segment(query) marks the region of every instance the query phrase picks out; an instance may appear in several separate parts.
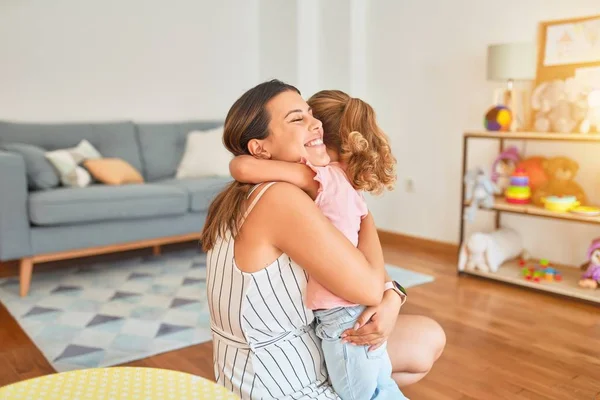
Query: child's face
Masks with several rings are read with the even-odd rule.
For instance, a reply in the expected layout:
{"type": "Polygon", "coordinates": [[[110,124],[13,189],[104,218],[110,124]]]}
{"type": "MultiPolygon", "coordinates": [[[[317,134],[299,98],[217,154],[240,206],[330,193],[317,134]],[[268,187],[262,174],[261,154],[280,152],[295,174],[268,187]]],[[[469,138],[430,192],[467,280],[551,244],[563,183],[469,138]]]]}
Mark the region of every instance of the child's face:
{"type": "Polygon", "coordinates": [[[514,164],[512,161],[508,160],[500,160],[497,165],[496,170],[497,173],[501,175],[511,175],[514,169],[514,164]]]}
{"type": "Polygon", "coordinates": [[[593,251],[591,256],[591,260],[590,260],[593,264],[600,265],[600,249],[598,249],[593,251]]]}

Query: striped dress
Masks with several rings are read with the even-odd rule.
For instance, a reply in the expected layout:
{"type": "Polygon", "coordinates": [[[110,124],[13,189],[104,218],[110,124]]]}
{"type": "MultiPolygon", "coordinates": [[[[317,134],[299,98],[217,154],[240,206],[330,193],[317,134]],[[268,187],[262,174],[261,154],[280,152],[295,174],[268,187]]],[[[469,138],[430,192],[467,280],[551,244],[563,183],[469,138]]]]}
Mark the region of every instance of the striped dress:
{"type": "MultiPolygon", "coordinates": [[[[249,399],[292,399],[296,400],[313,399],[339,399],[329,384],[320,342],[314,331],[312,311],[304,306],[303,298],[307,281],[307,274],[284,253],[266,268],[254,273],[244,273],[236,266],[234,258],[234,241],[230,233],[217,241],[216,245],[207,253],[207,292],[209,304],[213,342],[214,371],[217,382],[240,396],[242,400],[249,399]]],[[[244,219],[264,193],[273,183],[265,185],[249,207],[244,219]]]]}

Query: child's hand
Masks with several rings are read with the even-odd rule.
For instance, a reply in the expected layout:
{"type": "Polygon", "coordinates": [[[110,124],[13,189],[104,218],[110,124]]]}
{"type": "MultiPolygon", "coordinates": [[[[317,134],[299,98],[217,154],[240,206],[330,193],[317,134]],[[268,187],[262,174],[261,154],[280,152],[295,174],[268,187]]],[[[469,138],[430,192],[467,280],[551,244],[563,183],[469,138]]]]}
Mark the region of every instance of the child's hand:
{"type": "Polygon", "coordinates": [[[388,291],[384,296],[383,300],[378,306],[368,307],[359,317],[355,326],[351,329],[346,330],[342,335],[343,342],[358,345],[370,345],[368,351],[374,350],[381,346],[387,339],[393,330],[396,324],[396,320],[402,304],[400,297],[392,291],[388,291]]]}

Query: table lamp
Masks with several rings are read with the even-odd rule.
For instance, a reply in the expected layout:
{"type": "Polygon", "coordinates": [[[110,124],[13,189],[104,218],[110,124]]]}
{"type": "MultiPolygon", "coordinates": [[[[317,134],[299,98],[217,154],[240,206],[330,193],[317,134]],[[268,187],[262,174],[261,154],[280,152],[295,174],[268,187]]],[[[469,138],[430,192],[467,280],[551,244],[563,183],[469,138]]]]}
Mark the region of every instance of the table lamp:
{"type": "Polygon", "coordinates": [[[499,96],[498,91],[495,92],[495,100],[496,104],[501,104],[507,107],[511,110],[513,116],[510,131],[522,130],[525,125],[524,93],[521,93],[514,88],[514,81],[531,81],[535,78],[536,68],[536,55],[535,44],[528,42],[513,42],[515,43],[494,44],[488,46],[487,55],[487,77],[488,81],[505,82],[506,88],[502,89],[499,96]]]}

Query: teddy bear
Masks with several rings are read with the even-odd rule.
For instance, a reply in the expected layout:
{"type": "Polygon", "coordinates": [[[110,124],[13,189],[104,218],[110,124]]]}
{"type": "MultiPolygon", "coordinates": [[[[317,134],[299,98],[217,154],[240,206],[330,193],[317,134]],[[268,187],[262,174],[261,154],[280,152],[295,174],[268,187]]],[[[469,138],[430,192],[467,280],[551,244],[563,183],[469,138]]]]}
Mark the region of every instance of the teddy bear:
{"type": "Polygon", "coordinates": [[[543,161],[543,166],[547,176],[547,182],[538,188],[533,194],[532,199],[532,203],[543,208],[543,203],[542,198],[550,196],[575,196],[581,205],[586,205],[587,199],[585,193],[579,184],[574,181],[575,176],[579,168],[578,163],[571,159],[566,157],[553,157],[543,161]]]}
{"type": "Polygon", "coordinates": [[[545,82],[536,87],[531,98],[531,105],[534,112],[534,129],[539,132],[548,132],[571,133],[586,127],[581,124],[588,124],[592,125],[595,120],[589,116],[587,96],[590,90],[586,82],[575,77],[570,77],[565,80],[557,79],[545,82]]]}

